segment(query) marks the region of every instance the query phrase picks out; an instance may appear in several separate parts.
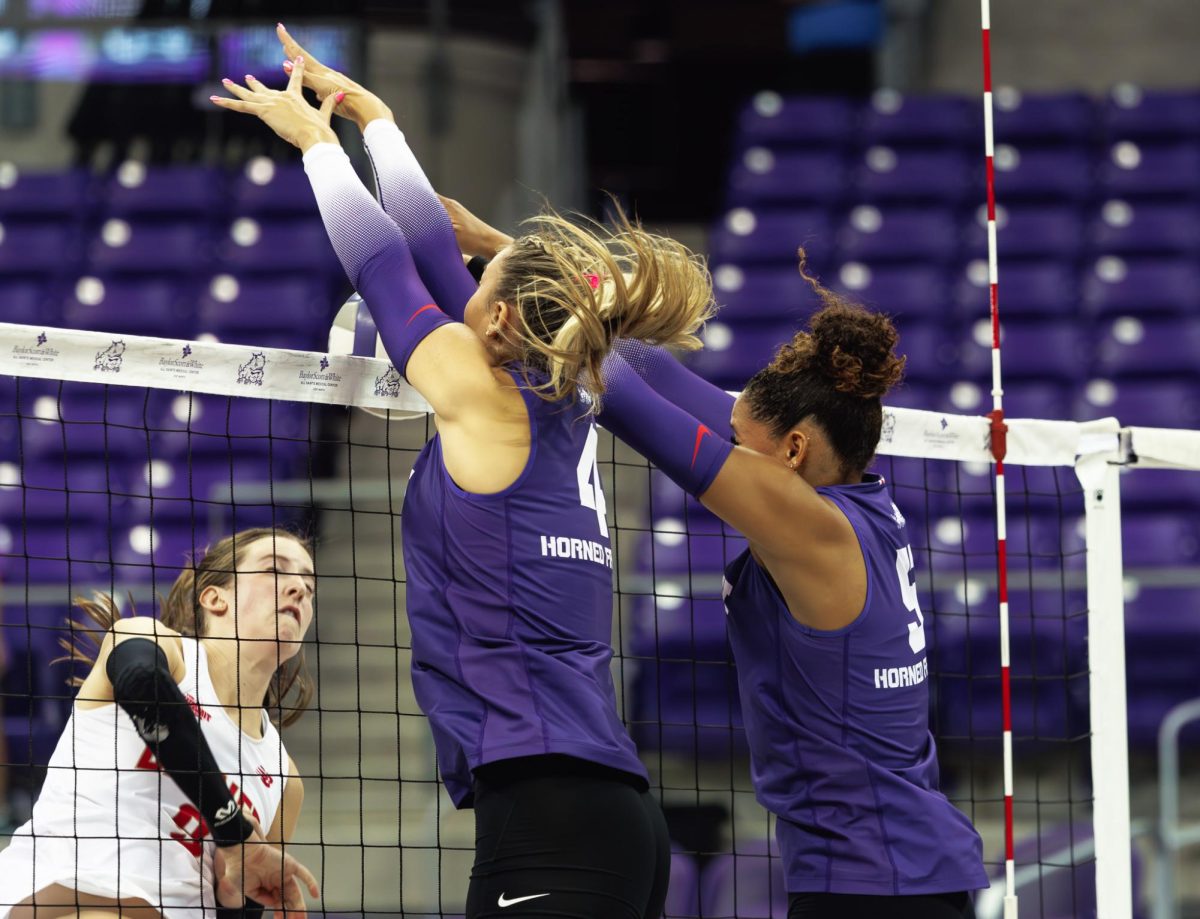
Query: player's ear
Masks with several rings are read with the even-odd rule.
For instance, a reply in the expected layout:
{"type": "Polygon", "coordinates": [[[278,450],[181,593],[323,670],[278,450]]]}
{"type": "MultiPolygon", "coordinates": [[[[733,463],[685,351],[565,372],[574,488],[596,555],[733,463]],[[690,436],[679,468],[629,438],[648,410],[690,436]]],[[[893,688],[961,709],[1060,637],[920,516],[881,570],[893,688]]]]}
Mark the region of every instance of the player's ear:
{"type": "Polygon", "coordinates": [[[806,457],[811,442],[809,433],[801,427],[792,428],[784,437],[781,450],[785,464],[795,471],[802,466],[806,457]]]}
{"type": "Polygon", "coordinates": [[[231,608],[229,593],[226,589],[213,585],[209,585],[201,591],[197,599],[198,605],[208,613],[217,616],[223,616],[229,612],[231,608]]]}

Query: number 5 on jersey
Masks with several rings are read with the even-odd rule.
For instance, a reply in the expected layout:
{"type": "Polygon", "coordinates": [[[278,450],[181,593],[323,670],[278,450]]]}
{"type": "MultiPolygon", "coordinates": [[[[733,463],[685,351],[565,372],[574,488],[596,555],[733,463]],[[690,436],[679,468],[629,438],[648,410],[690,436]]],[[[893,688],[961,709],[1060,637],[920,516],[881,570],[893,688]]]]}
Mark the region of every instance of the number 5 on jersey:
{"type": "Polygon", "coordinates": [[[919,607],[919,601],[913,573],[914,563],[911,547],[907,545],[897,550],[896,568],[900,585],[902,598],[906,609],[915,614],[917,621],[908,623],[909,645],[914,654],[920,653],[926,646],[923,615],[919,607]]]}

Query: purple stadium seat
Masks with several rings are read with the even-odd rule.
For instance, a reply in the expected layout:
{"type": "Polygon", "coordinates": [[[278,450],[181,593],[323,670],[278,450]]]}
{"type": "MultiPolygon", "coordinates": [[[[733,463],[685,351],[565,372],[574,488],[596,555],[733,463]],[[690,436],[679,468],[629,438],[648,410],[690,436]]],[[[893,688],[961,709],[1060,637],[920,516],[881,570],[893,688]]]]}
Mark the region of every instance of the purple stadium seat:
{"type": "Polygon", "coordinates": [[[6,579],[11,582],[48,583],[85,583],[102,582],[110,576],[109,534],[92,525],[64,526],[63,520],[43,521],[26,520],[22,522],[11,521],[3,525],[6,531],[0,538],[0,544],[9,544],[8,557],[3,559],[6,579]]]}
{"type": "Polygon", "coordinates": [[[936,389],[914,380],[910,380],[906,377],[901,383],[892,389],[883,399],[885,408],[889,407],[897,407],[924,410],[936,410],[937,402],[937,393],[936,389]]]}
{"type": "Polygon", "coordinates": [[[863,109],[860,136],[864,145],[887,144],[921,144],[931,146],[959,145],[968,147],[977,145],[981,131],[979,108],[972,100],[959,96],[904,96],[892,90],[880,90],[873,96],[869,105],[863,109]]]}
{"type": "Polygon", "coordinates": [[[941,383],[953,369],[956,361],[956,350],[952,337],[947,335],[945,324],[934,321],[914,321],[898,322],[899,339],[897,347],[898,352],[906,356],[905,379],[917,383],[941,383]]]}
{"type": "Polygon", "coordinates": [[[796,322],[790,321],[736,326],[717,321],[709,321],[704,332],[705,348],[687,355],[686,362],[696,373],[728,389],[740,389],[751,376],[767,364],[781,345],[791,341],[797,329],[796,322]]]}
{"type": "Polygon", "coordinates": [[[730,655],[723,601],[717,597],[689,598],[672,596],[665,594],[654,596],[640,596],[635,599],[631,613],[633,639],[629,651],[636,656],[685,658],[690,660],[729,661],[730,655]]]}
{"type": "Polygon", "coordinates": [[[1153,567],[1162,566],[1191,567],[1200,563],[1200,528],[1195,519],[1174,513],[1131,513],[1123,514],[1122,523],[1123,560],[1125,567],[1153,567]]]}
{"type": "Polygon", "coordinates": [[[1114,88],[1103,109],[1102,121],[1105,134],[1112,140],[1148,138],[1162,140],[1194,138],[1200,133],[1200,95],[1193,91],[1147,91],[1130,84],[1123,84],[1114,88]]]}
{"type": "MultiPolygon", "coordinates": [[[[1200,650],[1200,589],[1193,587],[1157,587],[1140,584],[1128,577],[1125,601],[1127,690],[1129,698],[1129,733],[1131,744],[1154,747],[1158,729],[1166,712],[1176,705],[1196,698],[1195,662],[1200,650]]],[[[1189,743],[1189,734],[1185,732],[1184,741],[1189,743]]]]}
{"type": "Polygon", "coordinates": [[[637,565],[639,570],[674,579],[713,574],[721,575],[726,565],[733,561],[746,547],[745,540],[738,536],[729,536],[719,533],[702,533],[694,532],[683,534],[661,530],[645,541],[637,557],[637,565]]]}
{"type": "Polygon", "coordinates": [[[786,919],[788,912],[788,899],[781,860],[772,840],[770,845],[764,840],[739,840],[736,844],[737,853],[722,853],[715,856],[705,865],[701,878],[700,916],[737,917],[747,919],[786,919]]]}
{"type": "Polygon", "coordinates": [[[865,151],[852,177],[856,199],[868,203],[886,204],[896,202],[929,202],[956,205],[974,190],[973,178],[979,159],[956,150],[899,149],[883,146],[873,146],[865,151]]]}
{"type": "Polygon", "coordinates": [[[71,295],[65,299],[63,320],[67,327],[106,332],[112,335],[132,334],[184,339],[192,339],[195,329],[195,289],[189,282],[170,277],[153,277],[137,278],[112,276],[103,278],[89,277],[78,279],[71,295]]]}
{"type": "MultiPolygon", "coordinates": [[[[966,569],[986,571],[995,569],[997,553],[996,529],[994,515],[948,516],[933,522],[930,528],[931,561],[939,570],[966,569]]],[[[1007,539],[1007,549],[1010,565],[1015,569],[1054,567],[1061,565],[1064,549],[1062,522],[1058,516],[1014,514],[1010,503],[1007,539]]]]}
{"type": "Polygon", "coordinates": [[[1055,201],[1082,201],[1093,193],[1093,161],[1090,152],[1082,148],[1018,148],[1001,143],[996,149],[994,160],[996,175],[996,192],[998,200],[1006,205],[1021,200],[1031,200],[1040,203],[1055,201]]]}
{"type": "Polygon", "coordinates": [[[1088,235],[1093,250],[1102,254],[1133,255],[1141,254],[1154,255],[1172,253],[1195,255],[1200,249],[1200,216],[1192,206],[1173,203],[1130,203],[1119,200],[1111,200],[1106,202],[1092,221],[1088,235]]]}
{"type": "MultiPolygon", "coordinates": [[[[1006,262],[1002,261],[998,292],[1001,315],[1006,318],[1052,319],[1074,317],[1077,312],[1076,272],[1068,261],[1006,262]]],[[[957,283],[955,293],[958,313],[963,319],[976,320],[990,316],[989,278],[986,261],[976,260],[969,264],[957,283]]]]}
{"type": "Polygon", "coordinates": [[[262,442],[265,451],[268,435],[278,443],[281,439],[299,439],[307,442],[309,407],[299,403],[279,402],[267,399],[214,396],[200,394],[182,395],[164,391],[151,397],[166,401],[162,431],[191,432],[195,441],[237,439],[262,442]]]}
{"type": "MultiPolygon", "coordinates": [[[[1005,260],[1002,280],[1006,282],[1012,269],[1020,267],[1020,263],[1014,264],[1007,259],[1073,259],[1079,255],[1083,234],[1083,219],[1079,208],[1069,203],[1056,205],[1025,204],[1008,207],[1001,205],[997,206],[997,235],[998,255],[1005,260]]],[[[977,209],[963,227],[966,255],[981,259],[987,257],[987,237],[986,206],[977,209]]]]}
{"type": "MultiPolygon", "coordinates": [[[[1086,377],[1090,356],[1090,342],[1087,332],[1072,322],[1059,320],[1050,322],[1001,322],[1001,362],[1004,376],[1009,379],[1051,379],[1069,382],[1079,381],[1086,377]]],[[[991,380],[991,322],[985,319],[974,324],[969,335],[962,339],[959,352],[960,368],[965,378],[986,381],[991,380]]]]}
{"type": "Polygon", "coordinates": [[[757,93],[739,114],[737,135],[740,144],[747,146],[759,145],[776,147],[815,146],[826,148],[842,145],[853,133],[856,124],[857,108],[855,103],[845,98],[817,96],[784,96],[771,92],[757,93]]]}
{"type": "Polygon", "coordinates": [[[129,221],[113,217],[106,220],[94,233],[88,245],[88,258],[90,270],[101,273],[120,272],[143,274],[168,273],[195,273],[204,269],[211,255],[211,242],[208,227],[194,221],[129,221]]]}
{"type": "MultiPolygon", "coordinates": [[[[1005,417],[1013,418],[1069,419],[1072,415],[1072,390],[1069,385],[1052,381],[1020,380],[1003,384],[1003,405],[1005,417]]],[[[950,385],[944,396],[942,406],[945,410],[957,413],[983,415],[991,411],[993,403],[989,382],[979,383],[968,381],[959,381],[950,385]]]]}
{"type": "Polygon", "coordinates": [[[737,208],[727,213],[711,233],[709,248],[715,262],[732,262],[743,266],[776,262],[794,267],[798,264],[797,249],[803,245],[813,266],[822,266],[832,246],[832,226],[827,212],[819,209],[803,209],[784,211],[737,208]]]}
{"type": "Polygon", "coordinates": [[[186,216],[200,218],[214,213],[223,203],[222,189],[223,172],[213,168],[190,166],[147,166],[138,162],[128,161],[120,165],[103,190],[103,209],[111,216],[125,215],[158,216],[177,219],[186,216]]]}
{"type": "Polygon", "coordinates": [[[7,279],[0,281],[0,321],[25,324],[56,326],[61,324],[61,306],[55,285],[45,280],[7,279]]]}
{"type": "Polygon", "coordinates": [[[302,166],[298,164],[273,162],[262,156],[249,162],[231,182],[231,206],[233,213],[240,215],[305,215],[318,216],[316,201],[302,166]]]}
{"type": "MultiPolygon", "coordinates": [[[[83,461],[77,465],[100,461],[107,455],[116,459],[145,457],[148,449],[145,412],[136,395],[116,387],[108,393],[97,387],[86,387],[80,384],[63,383],[60,396],[45,395],[36,402],[34,408],[36,415],[22,419],[23,448],[37,462],[29,465],[51,464],[51,469],[60,470],[60,463],[72,464],[77,458],[83,461]]],[[[47,475],[62,487],[62,472],[50,471],[47,475]]]]}
{"type": "Polygon", "coordinates": [[[153,582],[156,591],[166,593],[189,559],[202,550],[207,539],[203,530],[194,531],[190,526],[174,526],[157,522],[153,525],[139,524],[116,530],[112,533],[113,569],[118,579],[153,582]]]}
{"type": "Polygon", "coordinates": [[[862,304],[884,311],[900,321],[928,319],[945,321],[953,315],[946,275],[937,268],[919,264],[900,264],[871,266],[855,262],[843,264],[834,279],[826,283],[862,304]]]}
{"type": "Polygon", "coordinates": [[[0,221],[0,275],[19,274],[59,275],[73,270],[78,265],[81,251],[78,229],[72,224],[52,222],[0,221]]]}
{"type": "Polygon", "coordinates": [[[809,315],[819,307],[819,299],[812,289],[799,274],[797,265],[773,267],[761,266],[744,269],[736,265],[714,266],[713,273],[715,299],[720,306],[719,320],[729,325],[748,321],[762,321],[793,322],[798,327],[802,317],[809,315]]]}
{"type": "Polygon", "coordinates": [[[1096,354],[1095,370],[1098,375],[1115,379],[1137,376],[1195,375],[1197,371],[1197,356],[1200,352],[1200,321],[1193,319],[1142,320],[1130,317],[1121,317],[1102,327],[1096,354]]]}
{"type": "Polygon", "coordinates": [[[1123,425],[1193,429],[1200,428],[1200,386],[1193,382],[1169,379],[1161,380],[1134,380],[1115,381],[1098,378],[1080,388],[1075,403],[1075,417],[1084,420],[1111,416],[1119,419],[1123,425]]]}
{"type": "Polygon", "coordinates": [[[730,205],[743,205],[796,203],[829,204],[839,201],[844,194],[848,170],[841,154],[828,151],[773,151],[764,147],[753,147],[743,152],[733,167],[728,184],[730,205]]]}
{"type": "Polygon", "coordinates": [[[1191,474],[1188,470],[1127,468],[1123,469],[1120,483],[1122,506],[1133,512],[1156,510],[1169,510],[1194,515],[1200,511],[1200,477],[1191,474]]]}
{"type": "Polygon", "coordinates": [[[1082,93],[1027,94],[1005,87],[998,87],[994,94],[996,138],[1005,143],[1054,144],[1072,144],[1092,135],[1096,119],[1095,107],[1091,99],[1082,93]]]}
{"type": "Polygon", "coordinates": [[[1118,141],[1108,152],[1098,171],[1097,189],[1104,198],[1132,199],[1139,197],[1185,196],[1191,198],[1200,184],[1200,143],[1153,146],[1127,141],[1118,141]]]}
{"type": "Polygon", "coordinates": [[[857,261],[869,264],[890,261],[924,260],[933,263],[945,263],[955,260],[959,254],[959,233],[952,211],[933,208],[883,210],[864,205],[853,209],[838,233],[837,239],[840,257],[847,261],[857,261]]]}
{"type": "Polygon", "coordinates": [[[9,163],[0,168],[0,220],[19,218],[77,220],[83,216],[87,207],[86,193],[89,177],[84,170],[72,170],[38,173],[21,172],[9,163]]]}
{"type": "MultiPolygon", "coordinates": [[[[1052,739],[1077,736],[1087,730],[1086,600],[1080,594],[1050,590],[1010,592],[1010,651],[1014,731],[1018,736],[1052,739]]],[[[926,619],[934,699],[933,729],[938,735],[999,739],[1002,730],[999,606],[995,591],[978,582],[966,582],[958,588],[935,595],[926,619]]]]}
{"type": "Polygon", "coordinates": [[[666,657],[660,652],[656,658],[642,661],[626,657],[627,667],[636,662],[637,669],[631,690],[631,729],[638,746],[674,751],[691,757],[727,761],[731,755],[745,755],[746,745],[734,670],[729,659],[703,660],[687,649],[680,649],[680,657],[666,657]]]}
{"type": "Polygon", "coordinates": [[[695,919],[701,915],[699,911],[699,896],[700,874],[696,859],[684,852],[672,851],[669,888],[664,906],[664,919],[695,919]]]}
{"type": "Polygon", "coordinates": [[[1200,271],[1194,259],[1184,257],[1128,260],[1112,254],[1102,257],[1085,269],[1082,280],[1082,301],[1085,311],[1092,316],[1137,315],[1158,313],[1179,315],[1200,312],[1200,271]]]}
{"type": "Polygon", "coordinates": [[[278,219],[271,222],[262,222],[246,217],[240,217],[233,222],[218,247],[218,264],[226,270],[232,269],[238,274],[261,273],[277,273],[302,270],[331,274],[340,269],[321,220],[278,219]]]}
{"type": "MultiPolygon", "coordinates": [[[[238,335],[267,331],[274,333],[279,332],[281,311],[286,312],[289,326],[317,329],[326,336],[332,311],[330,286],[314,281],[311,277],[293,275],[236,277],[226,274],[213,277],[200,296],[198,328],[202,331],[215,333],[221,341],[240,343],[238,335]]],[[[261,343],[253,340],[244,343],[261,343]]]]}
{"type": "Polygon", "coordinates": [[[721,532],[723,524],[696,499],[687,494],[659,470],[652,470],[649,486],[652,528],[681,532],[708,533],[721,532]]]}

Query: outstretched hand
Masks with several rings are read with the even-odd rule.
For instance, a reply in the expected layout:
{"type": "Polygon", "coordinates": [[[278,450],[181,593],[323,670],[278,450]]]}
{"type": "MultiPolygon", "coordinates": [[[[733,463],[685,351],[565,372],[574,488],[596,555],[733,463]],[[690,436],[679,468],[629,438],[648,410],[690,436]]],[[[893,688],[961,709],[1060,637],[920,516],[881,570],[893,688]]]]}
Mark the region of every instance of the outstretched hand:
{"type": "Polygon", "coordinates": [[[247,815],[255,826],[255,831],[244,843],[223,849],[217,847],[214,868],[217,879],[217,899],[222,906],[233,909],[240,908],[248,897],[272,910],[284,910],[304,915],[306,911],[304,888],[314,898],[320,896],[320,890],[314,877],[305,866],[273,844],[266,842],[257,823],[247,815]]]}
{"type": "Polygon", "coordinates": [[[361,130],[373,120],[380,118],[393,120],[393,113],[378,97],[347,76],[323,64],[302,47],[287,31],[280,22],[277,26],[277,34],[286,58],[282,68],[290,75],[294,75],[294,61],[298,58],[304,58],[303,85],[314,92],[319,100],[323,101],[339,93],[343,93],[343,101],[337,106],[336,113],[356,123],[361,130]]]}
{"type": "Polygon", "coordinates": [[[493,227],[472,213],[458,201],[444,196],[437,195],[450,219],[461,252],[468,256],[477,256],[489,259],[493,258],[504,248],[513,242],[513,238],[493,227]]]}
{"type": "Polygon", "coordinates": [[[224,87],[237,98],[211,96],[211,101],[223,108],[256,116],[284,140],[305,152],[312,146],[320,142],[338,143],[337,136],[330,126],[332,111],[341,101],[340,94],[329,95],[323,100],[319,109],[311,106],[302,95],[305,66],[303,56],[294,60],[287,88],[281,91],[268,88],[251,75],[245,77],[245,88],[229,79],[223,80],[224,87]]]}

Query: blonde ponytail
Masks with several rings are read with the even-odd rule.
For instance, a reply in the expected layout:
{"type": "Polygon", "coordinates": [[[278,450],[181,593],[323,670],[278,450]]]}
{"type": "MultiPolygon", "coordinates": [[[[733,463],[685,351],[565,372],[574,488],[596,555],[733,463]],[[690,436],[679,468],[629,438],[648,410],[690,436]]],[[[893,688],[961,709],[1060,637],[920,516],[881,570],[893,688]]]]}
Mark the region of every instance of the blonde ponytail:
{"type": "Polygon", "coordinates": [[[526,368],[544,373],[548,379],[536,388],[548,400],[574,398],[584,390],[597,408],[603,392],[602,365],[616,339],[628,339],[691,350],[701,347],[696,332],[713,311],[712,283],[703,260],[675,240],[649,233],[618,210],[614,230],[581,226],[552,213],[527,220],[528,231],[514,242],[503,262],[495,297],[508,303],[520,319],[513,329],[520,361],[526,368]]]}

